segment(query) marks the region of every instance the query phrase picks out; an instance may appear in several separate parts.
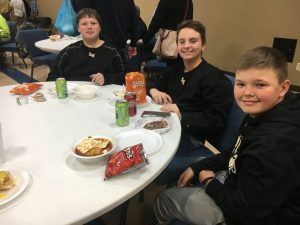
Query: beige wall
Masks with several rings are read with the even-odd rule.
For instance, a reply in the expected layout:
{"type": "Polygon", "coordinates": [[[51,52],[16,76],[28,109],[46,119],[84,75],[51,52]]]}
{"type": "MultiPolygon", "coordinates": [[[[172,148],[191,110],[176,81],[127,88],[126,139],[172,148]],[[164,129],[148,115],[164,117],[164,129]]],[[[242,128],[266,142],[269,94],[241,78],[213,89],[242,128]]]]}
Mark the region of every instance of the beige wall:
{"type": "MultiPolygon", "coordinates": [[[[197,0],[200,2],[199,7],[200,11],[199,18],[206,26],[208,32],[207,37],[208,41],[205,56],[209,61],[224,70],[233,71],[235,63],[241,54],[248,49],[262,45],[272,46],[274,37],[278,37],[295,39],[300,39],[300,28],[299,24],[300,18],[300,1],[296,0],[242,0],[229,0],[225,1],[211,0],[197,0]]],[[[296,49],[293,63],[289,63],[289,76],[293,84],[300,85],[300,71],[296,71],[296,65],[300,60],[300,51],[299,46],[296,49]]]]}
{"type": "MultiPolygon", "coordinates": [[[[251,48],[262,45],[272,46],[274,36],[278,37],[296,39],[300,39],[300,28],[299,24],[300,18],[300,0],[204,0],[194,0],[194,19],[199,20],[207,27],[207,47],[204,56],[207,60],[221,69],[232,72],[234,71],[234,64],[242,53],[251,48]]],[[[40,8],[40,15],[55,18],[57,10],[62,0],[53,0],[49,1],[41,0],[37,0],[40,8]]],[[[135,0],[136,4],[140,6],[141,10],[141,16],[148,25],[155,8],[159,0],[135,0]]],[[[300,85],[300,71],[296,71],[296,64],[300,62],[300,48],[296,47],[294,62],[289,64],[289,75],[293,85],[300,85]]]]}
{"type": "Polygon", "coordinates": [[[51,19],[55,19],[56,17],[57,12],[62,1],[63,0],[52,0],[48,1],[42,0],[36,0],[37,3],[39,8],[39,16],[47,16],[53,18],[51,19]]]}

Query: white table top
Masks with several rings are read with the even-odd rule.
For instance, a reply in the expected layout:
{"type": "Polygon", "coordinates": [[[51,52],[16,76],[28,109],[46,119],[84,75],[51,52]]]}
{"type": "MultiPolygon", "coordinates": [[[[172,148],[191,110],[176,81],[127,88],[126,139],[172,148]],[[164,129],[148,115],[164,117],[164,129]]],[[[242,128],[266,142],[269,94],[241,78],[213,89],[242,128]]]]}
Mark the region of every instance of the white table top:
{"type": "Polygon", "coordinates": [[[162,135],[164,143],[163,148],[149,159],[150,164],[139,170],[104,181],[105,163],[100,164],[84,164],[70,155],[70,150],[78,138],[97,134],[113,136],[123,131],[134,128],[134,124],[143,110],[157,110],[160,106],[152,104],[138,109],[138,115],[130,120],[130,126],[122,128],[115,125],[115,108],[111,103],[112,91],[120,88],[120,86],[114,85],[103,86],[98,88],[98,97],[93,100],[79,101],[72,95],[67,99],[61,101],[52,95],[47,93],[47,89],[55,83],[46,81],[40,92],[44,93],[48,101],[39,103],[35,102],[20,106],[16,104],[16,96],[8,93],[13,86],[5,86],[0,88],[1,103],[0,112],[0,120],[6,157],[6,165],[16,166],[25,169],[31,176],[32,181],[25,192],[13,201],[4,205],[0,206],[0,217],[1,225],[18,225],[22,224],[39,225],[46,225],[81,224],[89,221],[109,211],[127,200],[139,192],[155,179],[171,160],[175,153],[178,146],[181,132],[180,122],[176,115],[172,113],[172,129],[162,135]]]}
{"type": "Polygon", "coordinates": [[[76,42],[80,40],[80,38],[74,37],[67,37],[65,38],[64,38],[53,41],[49,39],[42,40],[35,43],[35,46],[40,49],[47,52],[54,53],[58,53],[63,49],[69,45],[76,42]]]}

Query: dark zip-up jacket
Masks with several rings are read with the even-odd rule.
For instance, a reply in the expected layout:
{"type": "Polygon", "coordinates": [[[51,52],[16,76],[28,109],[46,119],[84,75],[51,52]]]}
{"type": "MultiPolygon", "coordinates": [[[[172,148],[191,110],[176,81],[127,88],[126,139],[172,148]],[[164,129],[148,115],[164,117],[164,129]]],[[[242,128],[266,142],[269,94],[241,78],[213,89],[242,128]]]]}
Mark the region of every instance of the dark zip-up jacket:
{"type": "Polygon", "coordinates": [[[178,25],[184,20],[184,19],[189,20],[193,19],[193,1],[191,0],[160,0],[158,4],[153,17],[151,20],[148,30],[143,39],[143,43],[148,43],[154,36],[160,28],[174,30],[176,30],[178,25]]]}

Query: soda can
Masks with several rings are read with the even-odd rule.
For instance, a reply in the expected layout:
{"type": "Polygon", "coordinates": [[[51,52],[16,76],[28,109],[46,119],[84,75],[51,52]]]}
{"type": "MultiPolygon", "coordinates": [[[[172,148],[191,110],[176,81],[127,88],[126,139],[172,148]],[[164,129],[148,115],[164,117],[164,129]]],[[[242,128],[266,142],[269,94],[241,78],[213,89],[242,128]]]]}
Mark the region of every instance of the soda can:
{"type": "Polygon", "coordinates": [[[127,102],[128,100],[129,106],[129,116],[132,117],[136,115],[137,113],[136,100],[136,96],[134,92],[125,92],[124,98],[127,102]]]}
{"type": "Polygon", "coordinates": [[[68,97],[67,80],[66,82],[65,78],[57,78],[55,82],[56,86],[56,90],[57,96],[59,99],[64,99],[68,97]]]}
{"type": "Polygon", "coordinates": [[[128,125],[129,123],[129,113],[128,115],[129,109],[129,103],[125,100],[121,99],[123,100],[117,100],[115,104],[116,122],[117,126],[123,127],[128,125]]]}

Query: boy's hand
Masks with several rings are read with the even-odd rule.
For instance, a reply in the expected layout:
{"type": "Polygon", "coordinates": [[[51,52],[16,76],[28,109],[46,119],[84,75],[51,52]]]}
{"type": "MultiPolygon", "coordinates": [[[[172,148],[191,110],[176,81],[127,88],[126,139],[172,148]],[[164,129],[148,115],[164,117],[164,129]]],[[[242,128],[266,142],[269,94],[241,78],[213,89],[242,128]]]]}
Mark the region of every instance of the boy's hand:
{"type": "Polygon", "coordinates": [[[179,187],[183,187],[190,186],[191,184],[191,182],[194,176],[194,173],[192,169],[190,168],[192,167],[188,167],[180,176],[178,180],[177,185],[179,187]]]}
{"type": "Polygon", "coordinates": [[[173,104],[169,103],[164,105],[160,108],[161,111],[168,112],[175,112],[178,116],[181,121],[181,114],[179,110],[179,109],[176,104],[173,104]]]}
{"type": "Polygon", "coordinates": [[[199,174],[199,180],[203,185],[203,181],[207,179],[208,178],[214,178],[215,176],[215,175],[214,171],[208,170],[202,170],[199,174]]]}
{"type": "Polygon", "coordinates": [[[102,73],[95,73],[97,74],[93,74],[89,77],[92,78],[92,82],[94,82],[100,85],[103,85],[105,81],[105,79],[102,73]]]}
{"type": "Polygon", "coordinates": [[[153,88],[151,89],[150,90],[150,94],[152,97],[155,103],[156,102],[158,104],[163,104],[172,103],[172,100],[170,96],[164,92],[162,92],[156,89],[157,88],[153,88]]]}

